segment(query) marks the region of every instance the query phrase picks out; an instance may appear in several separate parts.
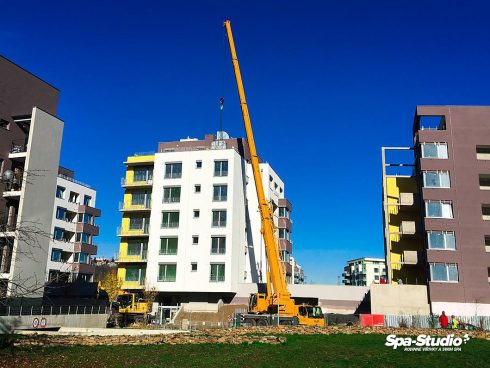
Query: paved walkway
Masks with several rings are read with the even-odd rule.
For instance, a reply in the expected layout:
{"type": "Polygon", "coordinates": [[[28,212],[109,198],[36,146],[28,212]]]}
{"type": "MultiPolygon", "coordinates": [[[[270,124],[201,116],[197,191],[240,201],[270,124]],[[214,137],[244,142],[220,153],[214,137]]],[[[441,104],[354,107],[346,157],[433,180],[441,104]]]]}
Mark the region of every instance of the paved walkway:
{"type": "Polygon", "coordinates": [[[79,328],[63,327],[58,331],[29,330],[16,330],[16,333],[29,335],[31,334],[35,334],[79,336],[127,336],[150,335],[163,335],[183,333],[187,333],[189,331],[181,330],[153,329],[141,329],[119,328],[79,328]]]}

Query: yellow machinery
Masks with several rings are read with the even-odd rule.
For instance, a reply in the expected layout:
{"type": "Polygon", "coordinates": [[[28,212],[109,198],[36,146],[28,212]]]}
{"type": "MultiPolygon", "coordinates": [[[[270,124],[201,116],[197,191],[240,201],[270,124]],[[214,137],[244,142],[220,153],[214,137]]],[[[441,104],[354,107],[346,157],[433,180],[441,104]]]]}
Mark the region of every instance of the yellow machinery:
{"type": "Polygon", "coordinates": [[[120,291],[120,293],[117,297],[118,312],[116,314],[115,318],[119,326],[124,326],[130,323],[144,323],[147,321],[148,313],[151,312],[148,301],[143,300],[139,298],[137,294],[133,293],[129,293],[124,291],[120,291]]]}
{"type": "Polygon", "coordinates": [[[284,269],[280,257],[279,245],[275,235],[275,230],[272,211],[265,197],[259,164],[259,158],[257,153],[241,75],[233,38],[230,21],[226,20],[224,24],[228,38],[236,80],[247,140],[251,157],[251,161],[261,217],[261,230],[264,240],[269,269],[267,276],[267,293],[252,294],[249,301],[248,314],[244,315],[244,321],[254,325],[265,325],[273,323],[286,324],[300,324],[316,326],[324,326],[324,316],[319,306],[297,305],[292,298],[287,286],[284,269]]]}

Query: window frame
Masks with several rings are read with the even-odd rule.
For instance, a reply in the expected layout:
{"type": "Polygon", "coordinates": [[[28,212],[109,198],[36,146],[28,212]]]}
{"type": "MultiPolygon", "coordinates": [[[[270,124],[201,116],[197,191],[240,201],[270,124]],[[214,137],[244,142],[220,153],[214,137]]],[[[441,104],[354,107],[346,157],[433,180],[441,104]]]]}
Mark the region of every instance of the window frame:
{"type": "Polygon", "coordinates": [[[182,174],[183,168],[182,162],[166,162],[165,164],[164,179],[178,179],[182,178],[182,174]],[[174,172],[174,166],[179,164],[180,168],[180,172],[174,172]],[[169,166],[170,170],[167,169],[169,166]]]}
{"type": "Polygon", "coordinates": [[[212,212],[212,227],[215,228],[223,228],[227,226],[227,210],[225,209],[213,209],[212,212]],[[218,213],[218,219],[216,222],[215,219],[215,213],[218,213]],[[224,220],[222,219],[222,215],[224,212],[224,220]]]}
{"type": "Polygon", "coordinates": [[[454,231],[438,230],[429,230],[426,232],[427,236],[427,249],[429,250],[433,250],[440,251],[438,250],[449,251],[453,251],[457,250],[456,240],[455,233],[454,231]],[[440,248],[432,246],[431,235],[433,234],[441,234],[443,238],[443,243],[444,247],[440,248]],[[447,235],[452,235],[454,243],[454,248],[451,248],[447,247],[448,242],[447,239],[447,235]]]}
{"type": "Polygon", "coordinates": [[[217,282],[215,283],[221,282],[225,282],[226,278],[226,263],[216,263],[212,262],[214,263],[210,263],[210,274],[209,278],[210,282],[217,282]],[[215,278],[213,278],[213,266],[217,267],[216,268],[215,278]],[[221,279],[220,278],[220,273],[219,271],[221,265],[223,268],[221,279]]]}
{"type": "Polygon", "coordinates": [[[448,146],[447,142],[422,142],[420,143],[421,149],[421,158],[426,159],[448,159],[449,157],[448,146]],[[437,157],[427,156],[425,156],[425,146],[429,146],[430,145],[435,145],[436,147],[437,157]],[[439,148],[441,147],[445,147],[445,153],[446,157],[439,157],[439,156],[441,152],[439,148]]]}
{"type": "Polygon", "coordinates": [[[227,201],[228,191],[228,185],[226,184],[214,184],[213,187],[213,202],[225,202],[227,201]],[[218,195],[216,195],[216,191],[218,188],[218,195]],[[224,189],[225,194],[223,196],[223,187],[224,189]]]}
{"type": "Polygon", "coordinates": [[[449,283],[459,283],[460,279],[459,274],[459,268],[457,263],[448,263],[434,262],[429,263],[430,278],[430,282],[449,283]],[[446,278],[448,279],[444,280],[434,280],[434,272],[433,267],[437,266],[441,266],[441,265],[445,266],[446,278]],[[450,267],[448,266],[455,266],[456,272],[457,280],[450,280],[450,267]]]}
{"type": "Polygon", "coordinates": [[[178,211],[162,211],[162,215],[161,226],[162,229],[168,229],[179,228],[180,224],[180,211],[176,210],[178,211]],[[171,222],[171,215],[173,214],[177,214],[177,221],[171,222]],[[165,214],[168,214],[168,220],[164,225],[164,220],[165,214]]]}
{"type": "Polygon", "coordinates": [[[453,202],[450,200],[426,200],[424,206],[425,204],[425,217],[428,218],[450,219],[454,219],[453,202]],[[429,213],[429,205],[433,203],[439,203],[441,206],[441,216],[430,216],[429,213]],[[450,217],[443,216],[444,214],[443,206],[441,205],[448,205],[450,210],[450,217]]]}
{"type": "Polygon", "coordinates": [[[176,236],[163,236],[159,238],[161,239],[160,240],[159,255],[177,255],[178,253],[178,237],[176,236]],[[169,241],[171,240],[175,240],[175,250],[170,252],[171,248],[169,246],[169,241]],[[165,249],[163,249],[162,244],[163,246],[163,241],[167,241],[165,243],[165,249]]]}
{"type": "Polygon", "coordinates": [[[176,282],[177,278],[177,263],[173,262],[174,263],[171,262],[167,263],[159,263],[158,266],[157,282],[176,282]],[[174,274],[173,279],[168,279],[167,270],[168,270],[168,266],[174,266],[174,274]],[[161,276],[161,269],[164,265],[165,269],[165,270],[163,278],[161,276]]]}
{"type": "Polygon", "coordinates": [[[423,186],[425,188],[432,189],[447,189],[451,188],[451,183],[450,174],[449,170],[443,170],[439,171],[431,170],[425,170],[422,172],[423,186]],[[429,181],[427,180],[429,175],[433,175],[431,174],[437,174],[437,178],[439,182],[439,185],[435,186],[428,185],[429,181]],[[444,174],[448,175],[447,176],[447,186],[443,186],[443,181],[442,179],[444,174]]]}
{"type": "Polygon", "coordinates": [[[220,160],[214,160],[214,172],[213,176],[216,177],[227,177],[229,172],[229,168],[228,161],[227,159],[224,159],[220,160]],[[223,169],[224,163],[226,167],[226,170],[223,169]],[[217,165],[219,165],[219,169],[217,169],[217,165]]]}
{"type": "Polygon", "coordinates": [[[211,237],[211,247],[210,254],[213,255],[222,255],[226,254],[226,236],[222,235],[214,235],[212,236],[211,237]],[[215,240],[216,242],[216,248],[215,245],[215,240]]]}

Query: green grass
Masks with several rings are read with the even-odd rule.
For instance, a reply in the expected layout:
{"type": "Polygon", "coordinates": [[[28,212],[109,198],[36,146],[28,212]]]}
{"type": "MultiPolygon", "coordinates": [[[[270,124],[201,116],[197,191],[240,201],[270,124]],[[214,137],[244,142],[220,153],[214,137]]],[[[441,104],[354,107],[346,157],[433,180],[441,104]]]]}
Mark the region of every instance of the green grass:
{"type": "Polygon", "coordinates": [[[246,345],[207,344],[203,345],[157,345],[135,346],[94,346],[16,348],[0,350],[0,367],[32,368],[45,367],[212,367],[293,367],[297,368],[310,367],[446,367],[483,367],[490,366],[490,341],[473,339],[463,346],[461,352],[404,352],[400,347],[396,350],[384,346],[385,335],[287,335],[287,343],[279,345],[256,344],[246,345]]]}

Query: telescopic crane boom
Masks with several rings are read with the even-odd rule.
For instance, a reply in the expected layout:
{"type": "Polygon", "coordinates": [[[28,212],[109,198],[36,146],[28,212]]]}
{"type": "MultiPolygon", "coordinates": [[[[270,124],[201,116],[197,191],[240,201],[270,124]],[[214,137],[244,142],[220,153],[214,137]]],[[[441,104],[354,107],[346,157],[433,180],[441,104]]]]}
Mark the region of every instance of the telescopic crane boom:
{"type": "MultiPolygon", "coordinates": [[[[249,303],[249,313],[260,314],[275,314],[283,318],[280,322],[290,322],[294,324],[323,325],[323,315],[320,307],[302,306],[296,305],[288,289],[284,269],[280,258],[279,247],[275,235],[275,229],[272,211],[266,199],[261,176],[258,156],[255,143],[238,60],[231,28],[231,24],[228,19],[224,24],[228,38],[231,55],[238,91],[247,140],[251,158],[251,162],[261,218],[261,231],[263,236],[269,268],[269,272],[267,276],[267,294],[252,294],[249,303]]],[[[251,323],[267,324],[263,318],[254,319],[250,318],[251,323]]]]}

